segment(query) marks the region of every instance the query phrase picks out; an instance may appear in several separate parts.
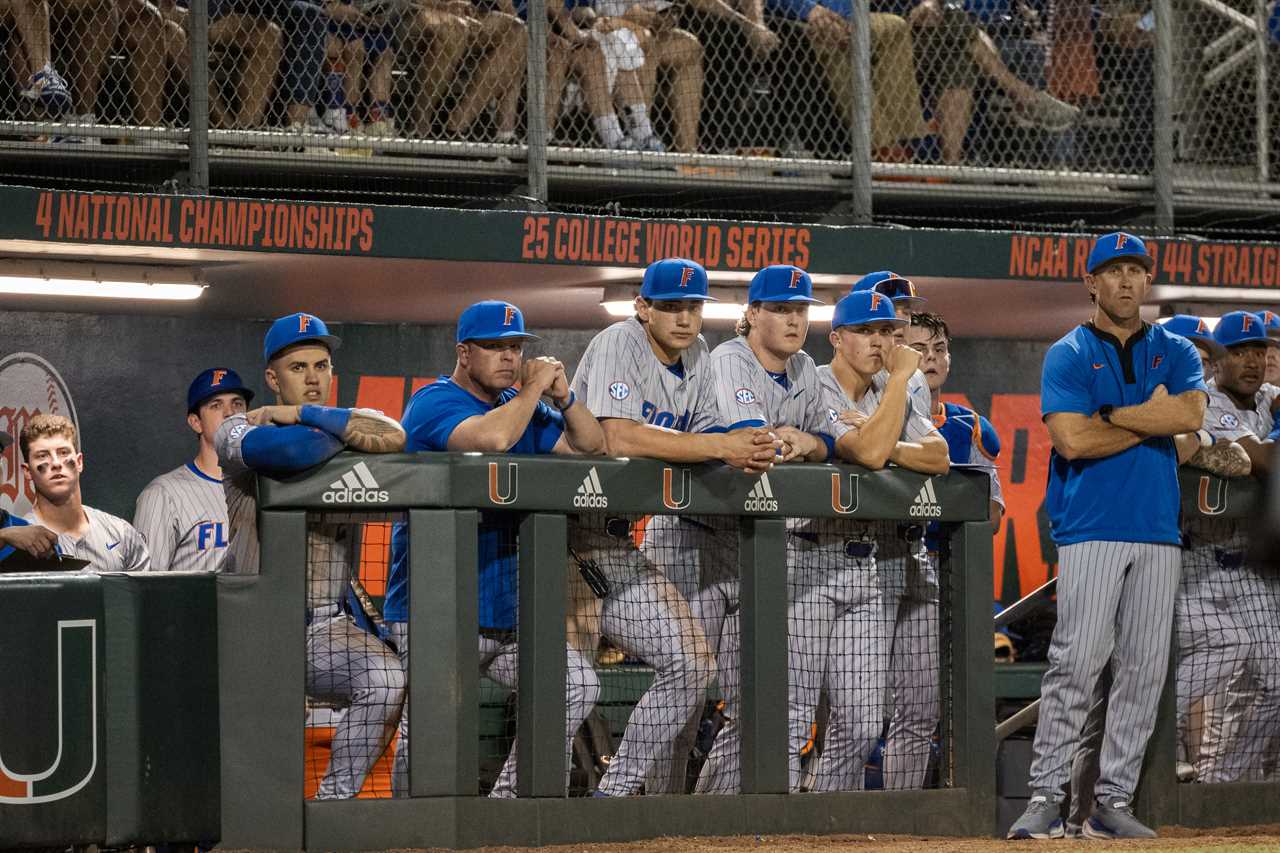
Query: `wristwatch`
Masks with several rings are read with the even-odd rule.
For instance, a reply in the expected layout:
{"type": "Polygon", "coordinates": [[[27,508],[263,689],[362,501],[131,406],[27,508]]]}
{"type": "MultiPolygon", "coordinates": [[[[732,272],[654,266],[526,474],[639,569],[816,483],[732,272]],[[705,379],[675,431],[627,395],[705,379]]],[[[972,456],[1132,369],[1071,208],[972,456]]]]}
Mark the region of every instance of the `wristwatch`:
{"type": "Polygon", "coordinates": [[[1106,404],[1099,408],[1098,413],[1101,420],[1109,424],[1111,423],[1111,416],[1114,410],[1114,405],[1106,404]]]}

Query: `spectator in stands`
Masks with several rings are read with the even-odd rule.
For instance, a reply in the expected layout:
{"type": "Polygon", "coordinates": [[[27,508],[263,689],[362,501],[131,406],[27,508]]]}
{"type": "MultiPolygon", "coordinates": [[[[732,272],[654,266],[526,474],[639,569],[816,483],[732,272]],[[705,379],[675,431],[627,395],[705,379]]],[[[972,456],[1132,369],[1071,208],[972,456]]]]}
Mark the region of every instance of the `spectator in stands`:
{"type": "Polygon", "coordinates": [[[134,103],[133,111],[124,113],[125,123],[157,128],[164,124],[164,100],[167,71],[166,67],[168,38],[167,21],[160,8],[149,0],[116,0],[120,23],[119,32],[121,46],[127,51],[129,83],[134,103]]]}
{"type": "Polygon", "coordinates": [[[944,163],[959,164],[964,161],[964,145],[973,114],[974,90],[980,79],[987,79],[1012,100],[1020,116],[1049,130],[1063,130],[1078,121],[1080,110],[1030,86],[1007,67],[989,36],[979,28],[971,15],[963,8],[934,0],[877,0],[873,6],[881,11],[904,14],[913,28],[918,66],[931,91],[944,163]]]}
{"type": "Polygon", "coordinates": [[[741,10],[725,0],[688,0],[687,7],[705,16],[721,19],[736,25],[741,29],[748,44],[759,59],[769,55],[780,43],[779,37],[769,29],[763,20],[764,0],[740,0],[741,10]]]}
{"type": "MultiPolygon", "coordinates": [[[[212,63],[237,59],[239,68],[233,88],[234,96],[228,99],[219,81],[211,78],[209,95],[211,127],[222,129],[252,129],[264,126],[266,113],[283,53],[283,38],[280,26],[262,17],[234,12],[225,12],[209,24],[209,45],[212,63]]],[[[160,8],[167,20],[166,41],[170,64],[180,79],[185,81],[189,66],[189,44],[187,34],[188,9],[186,1],[160,0],[160,8]]]]}
{"type": "Polygon", "coordinates": [[[510,143],[516,141],[516,132],[518,100],[527,65],[528,33],[511,0],[503,0],[488,8],[478,2],[467,15],[469,40],[467,65],[472,71],[466,89],[459,96],[446,124],[446,134],[453,139],[465,137],[490,101],[495,104],[495,142],[510,143]]]}
{"type": "MultiPolygon", "coordinates": [[[[117,35],[121,14],[114,0],[50,0],[49,6],[54,27],[68,44],[74,45],[69,72],[72,107],[65,120],[73,123],[91,125],[96,123],[96,103],[106,62],[117,35]]],[[[96,144],[100,140],[94,137],[65,136],[55,137],[54,141],[96,144]]]]}
{"type": "Polygon", "coordinates": [[[63,416],[41,414],[33,417],[23,429],[19,441],[23,459],[23,469],[31,481],[36,492],[36,501],[26,521],[44,526],[56,534],[61,554],[89,561],[88,571],[150,571],[150,558],[144,538],[127,521],[82,504],[80,480],[84,465],[83,454],[77,450],[77,431],[71,420],[63,416]]]}
{"type": "MultiPolygon", "coordinates": [[[[566,72],[572,71],[590,114],[595,131],[604,147],[612,149],[651,151],[666,150],[652,126],[639,72],[647,61],[646,52],[653,35],[645,28],[621,18],[601,16],[590,5],[579,5],[573,0],[566,0],[569,8],[558,10],[553,18],[553,29],[560,41],[550,46],[548,80],[548,126],[554,129],[564,100],[566,72]],[[619,122],[617,107],[624,120],[619,122]]],[[[569,97],[576,97],[570,90],[569,97]]]]}
{"type": "MultiPolygon", "coordinates": [[[[871,65],[872,98],[871,123],[872,148],[878,159],[906,159],[901,146],[910,140],[926,135],[916,74],[911,28],[903,18],[893,14],[871,13],[870,18],[872,60],[871,65]]],[[[846,125],[852,126],[854,86],[850,56],[852,0],[766,0],[765,9],[774,14],[803,22],[805,34],[824,69],[832,95],[846,125]]]]}
{"type": "Polygon", "coordinates": [[[225,16],[245,17],[276,24],[283,34],[284,46],[280,72],[282,92],[289,130],[319,134],[333,133],[316,113],[315,108],[319,102],[325,53],[326,19],[323,7],[307,0],[209,0],[211,30],[225,16]]]}
{"type": "Polygon", "coordinates": [[[700,119],[704,78],[703,45],[693,33],[677,27],[676,8],[669,0],[596,0],[595,7],[599,14],[620,19],[632,31],[646,30],[651,34],[646,51],[646,63],[638,70],[644,102],[653,107],[657,90],[659,70],[667,75],[669,90],[667,101],[672,117],[672,150],[694,154],[698,149],[700,119]]]}
{"type": "Polygon", "coordinates": [[[27,81],[20,92],[22,97],[40,103],[49,115],[55,118],[60,117],[72,107],[67,84],[51,65],[50,9],[47,0],[0,0],[0,20],[10,25],[21,44],[21,52],[14,52],[14,59],[25,64],[16,68],[18,79],[27,81]]]}
{"type": "Polygon", "coordinates": [[[428,6],[397,7],[392,3],[365,8],[371,18],[394,29],[399,47],[412,58],[414,95],[407,125],[410,134],[419,137],[432,137],[434,117],[445,100],[458,74],[471,37],[471,23],[466,15],[471,7],[468,3],[445,2],[428,6]]]}

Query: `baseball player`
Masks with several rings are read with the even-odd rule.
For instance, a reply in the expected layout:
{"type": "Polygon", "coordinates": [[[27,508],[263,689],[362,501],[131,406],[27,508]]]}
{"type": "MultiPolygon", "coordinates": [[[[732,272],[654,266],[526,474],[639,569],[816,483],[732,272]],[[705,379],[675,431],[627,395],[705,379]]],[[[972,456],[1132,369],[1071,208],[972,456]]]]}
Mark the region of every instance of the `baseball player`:
{"type": "Polygon", "coordinates": [[[894,329],[895,344],[906,344],[906,331],[910,322],[911,314],[922,310],[927,300],[919,295],[912,281],[890,270],[882,270],[865,275],[852,285],[851,292],[871,290],[891,298],[896,316],[905,321],[894,329]]]}
{"type": "MultiPolygon", "coordinates": [[[[1269,347],[1266,354],[1266,372],[1264,378],[1265,383],[1275,386],[1280,386],[1280,349],[1269,347]]],[[[1280,338],[1280,315],[1270,309],[1257,312],[1269,337],[1280,338]]]]}
{"type": "MultiPolygon", "coordinates": [[[[826,601],[838,604],[836,639],[828,646],[827,685],[831,708],[818,775],[818,790],[861,788],[865,761],[879,736],[883,721],[882,701],[887,673],[891,672],[896,720],[933,716],[933,722],[914,727],[926,730],[923,762],[927,766],[929,743],[938,718],[937,627],[921,621],[915,600],[933,601],[936,616],[936,577],[931,598],[922,591],[908,598],[907,586],[923,586],[923,564],[901,552],[908,541],[921,542],[923,530],[906,537],[896,522],[861,525],[863,538],[874,538],[876,555],[858,566],[845,568],[846,578],[827,572],[815,595],[801,603],[805,612],[826,601]],[[863,680],[846,697],[838,697],[850,677],[863,680]],[[880,570],[880,547],[889,554],[885,573],[880,570]],[[931,695],[934,708],[917,708],[931,695]]],[[[874,470],[891,463],[928,474],[944,474],[948,469],[947,445],[931,423],[928,411],[910,391],[911,380],[919,374],[920,354],[895,341],[897,331],[908,322],[898,317],[888,297],[871,288],[852,292],[837,303],[830,336],[835,354],[830,365],[817,369],[832,413],[857,426],[847,439],[850,460],[874,470]]],[[[920,780],[913,787],[923,784],[924,766],[919,767],[920,780]]]]}
{"type": "MultiPolygon", "coordinates": [[[[265,384],[275,395],[277,404],[227,416],[216,430],[214,444],[223,477],[229,523],[229,542],[219,571],[237,574],[259,573],[256,476],[259,472],[280,476],[304,470],[325,461],[348,446],[371,454],[402,450],[405,436],[399,425],[376,411],[326,407],[333,378],[332,354],[341,343],[317,316],[299,312],[274,321],[264,340],[265,384]]],[[[405,678],[395,654],[380,640],[361,629],[344,609],[356,556],[355,523],[339,523],[332,518],[308,526],[306,596],[306,693],[310,697],[347,706],[334,734],[330,761],[316,795],[317,800],[354,798],[389,739],[403,699],[405,678]]]]}
{"type": "MultiPolygon", "coordinates": [[[[782,443],[776,462],[825,461],[838,451],[845,455],[854,430],[832,416],[812,358],[801,350],[808,331],[808,307],[815,303],[810,276],[798,267],[775,264],[755,274],[748,291],[749,305],[737,328],[738,336],[716,347],[710,358],[721,426],[729,430],[749,427],[769,429],[782,443]]],[[[800,790],[800,754],[808,742],[833,634],[835,612],[823,623],[824,612],[806,611],[805,602],[822,582],[819,572],[864,572],[873,550],[856,525],[794,518],[788,521],[789,659],[789,765],[791,790],[800,790]]],[[[740,787],[741,732],[738,723],[738,665],[740,642],[739,585],[734,554],[723,529],[702,538],[702,587],[693,605],[716,652],[726,720],[707,757],[694,791],[701,793],[735,793],[740,787]]],[[[756,498],[767,511],[771,496],[762,477],[756,498]]],[[[819,787],[838,784],[834,777],[819,780],[819,787]]],[[[838,693],[847,697],[855,686],[838,693]]]]}
{"type": "MultiPolygon", "coordinates": [[[[1216,674],[1229,676],[1224,703],[1213,703],[1212,718],[1220,714],[1222,742],[1208,745],[1209,781],[1261,781],[1265,766],[1276,759],[1280,740],[1280,644],[1274,632],[1280,621],[1280,576],[1247,562],[1247,526],[1236,522],[1234,536],[1215,553],[1216,563],[1201,559],[1198,569],[1220,588],[1228,581],[1230,595],[1225,598],[1238,642],[1233,658],[1234,672],[1216,674]]],[[[1226,352],[1216,360],[1204,428],[1218,438],[1234,441],[1250,456],[1252,473],[1265,481],[1274,466],[1274,440],[1265,436],[1273,424],[1280,388],[1263,383],[1267,353],[1280,347],[1280,339],[1269,337],[1256,315],[1237,310],[1220,318],[1213,337],[1226,352]]],[[[1191,631],[1217,633],[1205,620],[1193,620],[1191,631]]],[[[1220,532],[1210,519],[1196,519],[1210,533],[1220,532]]]]}
{"type": "Polygon", "coordinates": [[[129,523],[115,516],[82,504],[80,480],[84,467],[83,453],[77,450],[78,438],[74,424],[65,416],[40,414],[32,418],[20,433],[19,444],[23,458],[23,470],[32,481],[37,498],[26,520],[44,527],[56,535],[59,554],[89,561],[85,571],[94,572],[149,571],[151,564],[145,540],[129,523]]]}
{"type": "MultiPolygon", "coordinates": [[[[913,559],[898,558],[906,572],[881,572],[886,583],[886,597],[895,618],[893,638],[891,680],[894,693],[893,713],[883,752],[883,777],[885,789],[923,788],[934,736],[940,717],[939,640],[939,562],[948,542],[940,524],[931,521],[925,528],[925,554],[912,553],[913,559]]],[[[951,370],[950,333],[944,318],[932,313],[912,313],[905,331],[906,344],[920,355],[920,371],[927,383],[932,423],[946,444],[951,465],[976,466],[987,472],[991,485],[990,519],[997,530],[1005,508],[995,462],[1000,450],[999,438],[989,421],[965,406],[942,402],[939,396],[951,370]]]]}
{"type": "Polygon", "coordinates": [[[227,545],[227,507],[214,439],[217,429],[228,416],[245,412],[254,395],[244,384],[236,372],[228,368],[211,368],[202,372],[190,385],[187,396],[187,424],[198,437],[197,454],[193,460],[151,481],[138,496],[135,508],[134,525],[147,540],[153,571],[216,571],[227,545]]]}
{"type": "MultiPolygon", "coordinates": [[[[515,305],[501,301],[484,301],[469,306],[459,317],[456,338],[457,360],[453,372],[420,389],[409,402],[403,417],[409,450],[533,454],[603,454],[607,447],[599,424],[570,387],[562,363],[550,357],[523,358],[524,343],[537,337],[526,331],[523,315],[515,305]]],[[[481,672],[510,689],[517,689],[518,662],[517,625],[518,577],[517,555],[518,517],[516,513],[482,512],[479,528],[479,644],[481,672]]],[[[566,686],[567,698],[565,766],[566,789],[573,737],[596,702],[601,687],[590,661],[569,644],[567,651],[566,686]]],[[[408,540],[403,525],[393,531],[391,564],[384,610],[406,670],[408,665],[408,540]]],[[[397,794],[407,791],[409,722],[407,707],[400,724],[392,783],[397,794]]],[[[514,742],[490,796],[497,798],[516,797],[516,746],[514,742]]]]}
{"type": "Polygon", "coordinates": [[[1064,833],[1060,812],[1069,766],[1091,707],[1109,702],[1093,814],[1082,827],[1087,837],[1153,837],[1155,833],[1135,818],[1131,803],[1165,675],[1180,562],[1178,450],[1172,437],[1200,429],[1208,396],[1199,358],[1188,340],[1142,321],[1138,310],[1150,287],[1153,262],[1140,238],[1120,231],[1098,238],[1087,260],[1084,283],[1095,305],[1093,318],[1055,343],[1046,355],[1042,378],[1042,410],[1052,443],[1046,505],[1059,554],[1058,621],[1052,637],[1030,775],[1031,799],[1024,813],[1009,830],[1009,838],[1046,838],[1064,833]],[[1093,695],[1108,661],[1111,677],[1110,692],[1093,695]]]}
{"type": "MultiPolygon", "coordinates": [[[[47,558],[55,555],[57,546],[57,536],[42,525],[33,525],[22,518],[0,509],[0,564],[15,552],[20,550],[38,558],[47,558]]],[[[13,438],[7,433],[0,430],[0,455],[13,444],[13,438]]]]}
{"type": "MultiPolygon", "coordinates": [[[[649,457],[682,463],[720,461],[757,473],[771,468],[779,444],[765,429],[748,427],[729,432],[704,433],[719,421],[708,362],[708,346],[700,334],[703,303],[710,299],[705,269],[691,260],[670,257],[647,267],[633,317],[614,324],[595,336],[586,349],[572,383],[574,393],[600,421],[612,455],[649,457]]],[[[631,539],[629,522],[600,513],[582,514],[570,528],[570,544],[576,559],[594,561],[608,581],[598,610],[600,631],[616,648],[655,667],[655,680],[633,709],[624,735],[599,786],[599,793],[610,796],[635,794],[643,783],[646,793],[683,792],[687,744],[675,750],[675,761],[658,761],[659,752],[672,747],[691,716],[703,706],[707,687],[715,675],[714,657],[681,591],[637,550],[631,539]]],[[[670,528],[682,524],[677,516],[658,516],[650,521],[648,535],[661,542],[679,534],[670,528]]]]}

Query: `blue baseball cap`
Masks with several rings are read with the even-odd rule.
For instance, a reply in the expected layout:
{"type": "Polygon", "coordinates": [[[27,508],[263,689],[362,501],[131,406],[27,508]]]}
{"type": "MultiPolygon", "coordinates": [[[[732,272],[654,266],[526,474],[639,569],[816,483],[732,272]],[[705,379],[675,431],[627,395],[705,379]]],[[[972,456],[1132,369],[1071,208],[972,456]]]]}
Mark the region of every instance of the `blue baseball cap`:
{"type": "Polygon", "coordinates": [[[1162,323],[1164,329],[1194,342],[1202,345],[1212,353],[1216,358],[1225,354],[1225,348],[1216,340],[1206,321],[1194,315],[1180,314],[1169,318],[1162,323]]]}
{"type": "Polygon", "coordinates": [[[748,302],[803,302],[815,304],[825,304],[812,296],[812,279],[806,271],[792,265],[772,265],[758,271],[751,280],[748,295],[748,302]]]}
{"type": "Polygon", "coordinates": [[[651,263],[645,270],[640,296],[653,301],[696,300],[707,301],[717,301],[708,294],[708,278],[705,269],[695,261],[682,258],[668,258],[651,263]]]}
{"type": "Polygon", "coordinates": [[[316,341],[327,347],[331,353],[341,345],[341,338],[330,334],[325,323],[316,316],[303,312],[300,312],[276,319],[266,334],[264,345],[264,361],[269,362],[282,350],[301,342],[316,341]]]}
{"type": "Polygon", "coordinates": [[[209,368],[198,375],[189,387],[187,397],[188,413],[195,413],[203,403],[214,396],[225,393],[237,393],[248,403],[252,401],[255,393],[246,386],[237,372],[229,368],[209,368]]]}
{"type": "Polygon", "coordinates": [[[514,338],[537,339],[538,336],[526,332],[522,313],[519,308],[508,302],[497,300],[486,300],[474,304],[465,309],[459,318],[456,338],[457,344],[472,340],[496,340],[514,338]]]}
{"type": "Polygon", "coordinates": [[[1222,316],[1214,331],[1214,339],[1221,345],[1227,348],[1255,342],[1274,347],[1280,347],[1280,339],[1269,337],[1265,325],[1256,313],[1244,311],[1235,311],[1222,316]]]}
{"type": "Polygon", "coordinates": [[[1135,260],[1143,264],[1149,272],[1154,267],[1154,260],[1148,253],[1143,241],[1136,236],[1126,232],[1115,232],[1098,237],[1087,259],[1087,272],[1091,274],[1104,265],[1115,259],[1126,258],[1135,260]]]}
{"type": "Polygon", "coordinates": [[[914,310],[924,305],[927,300],[917,294],[914,283],[893,271],[883,270],[868,274],[860,279],[853,285],[851,292],[869,291],[873,290],[892,299],[895,306],[901,304],[909,310],[914,310]]]}
{"type": "Polygon", "coordinates": [[[1269,336],[1280,336],[1280,315],[1270,310],[1263,310],[1256,313],[1262,322],[1269,336]]]}
{"type": "Polygon", "coordinates": [[[858,326],[873,323],[886,322],[898,325],[906,325],[908,321],[897,317],[893,304],[890,298],[874,290],[856,290],[840,299],[835,306],[831,327],[833,330],[846,326],[858,326]]]}

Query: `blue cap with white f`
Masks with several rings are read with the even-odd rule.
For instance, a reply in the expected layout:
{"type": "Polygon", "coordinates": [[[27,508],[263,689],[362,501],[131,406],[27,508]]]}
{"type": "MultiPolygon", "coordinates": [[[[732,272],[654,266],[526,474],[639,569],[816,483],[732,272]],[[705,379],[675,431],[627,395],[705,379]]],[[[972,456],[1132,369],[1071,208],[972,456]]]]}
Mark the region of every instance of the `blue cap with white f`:
{"type": "Polygon", "coordinates": [[[1255,313],[1244,311],[1235,311],[1222,316],[1214,330],[1214,339],[1224,347],[1228,348],[1251,343],[1257,343],[1273,347],[1280,347],[1280,339],[1268,336],[1265,326],[1255,313]]]}
{"type": "Polygon", "coordinates": [[[1087,259],[1086,271],[1091,275],[1106,264],[1118,259],[1131,259],[1143,265],[1149,272],[1153,267],[1155,262],[1147,250],[1143,241],[1135,235],[1125,232],[1114,232],[1098,238],[1087,259]]]}
{"type": "Polygon", "coordinates": [[[265,336],[264,347],[264,361],[269,362],[284,349],[300,343],[313,341],[322,344],[331,352],[337,349],[341,343],[341,339],[329,333],[326,324],[316,316],[305,312],[300,312],[276,319],[265,336]]]}
{"type": "Polygon", "coordinates": [[[808,273],[799,267],[788,265],[772,265],[757,272],[751,281],[748,294],[748,302],[804,302],[814,304],[824,304],[812,296],[812,280],[808,273]]]}
{"type": "Polygon", "coordinates": [[[1162,322],[1163,328],[1168,331],[1188,339],[1204,347],[1217,357],[1225,354],[1225,348],[1214,338],[1213,333],[1204,319],[1193,315],[1178,314],[1162,322]]]}
{"type": "Polygon", "coordinates": [[[908,321],[897,316],[891,299],[875,290],[859,290],[848,294],[837,302],[831,324],[833,330],[848,326],[859,326],[882,322],[897,325],[905,325],[908,321]]]}
{"type": "Polygon", "coordinates": [[[461,314],[458,322],[456,340],[458,344],[473,340],[497,340],[514,338],[535,339],[539,336],[526,332],[523,315],[519,308],[512,304],[501,300],[486,300],[471,305],[461,314]]]}
{"type": "Polygon", "coordinates": [[[650,264],[645,270],[640,296],[651,301],[669,301],[686,300],[717,301],[708,294],[709,287],[707,273],[701,265],[694,261],[682,258],[667,258],[650,264]]]}
{"type": "Polygon", "coordinates": [[[853,285],[851,292],[868,291],[873,290],[891,299],[896,306],[901,306],[911,310],[916,310],[924,305],[927,301],[924,297],[919,296],[912,281],[892,271],[883,270],[868,274],[860,279],[853,285]]]}

